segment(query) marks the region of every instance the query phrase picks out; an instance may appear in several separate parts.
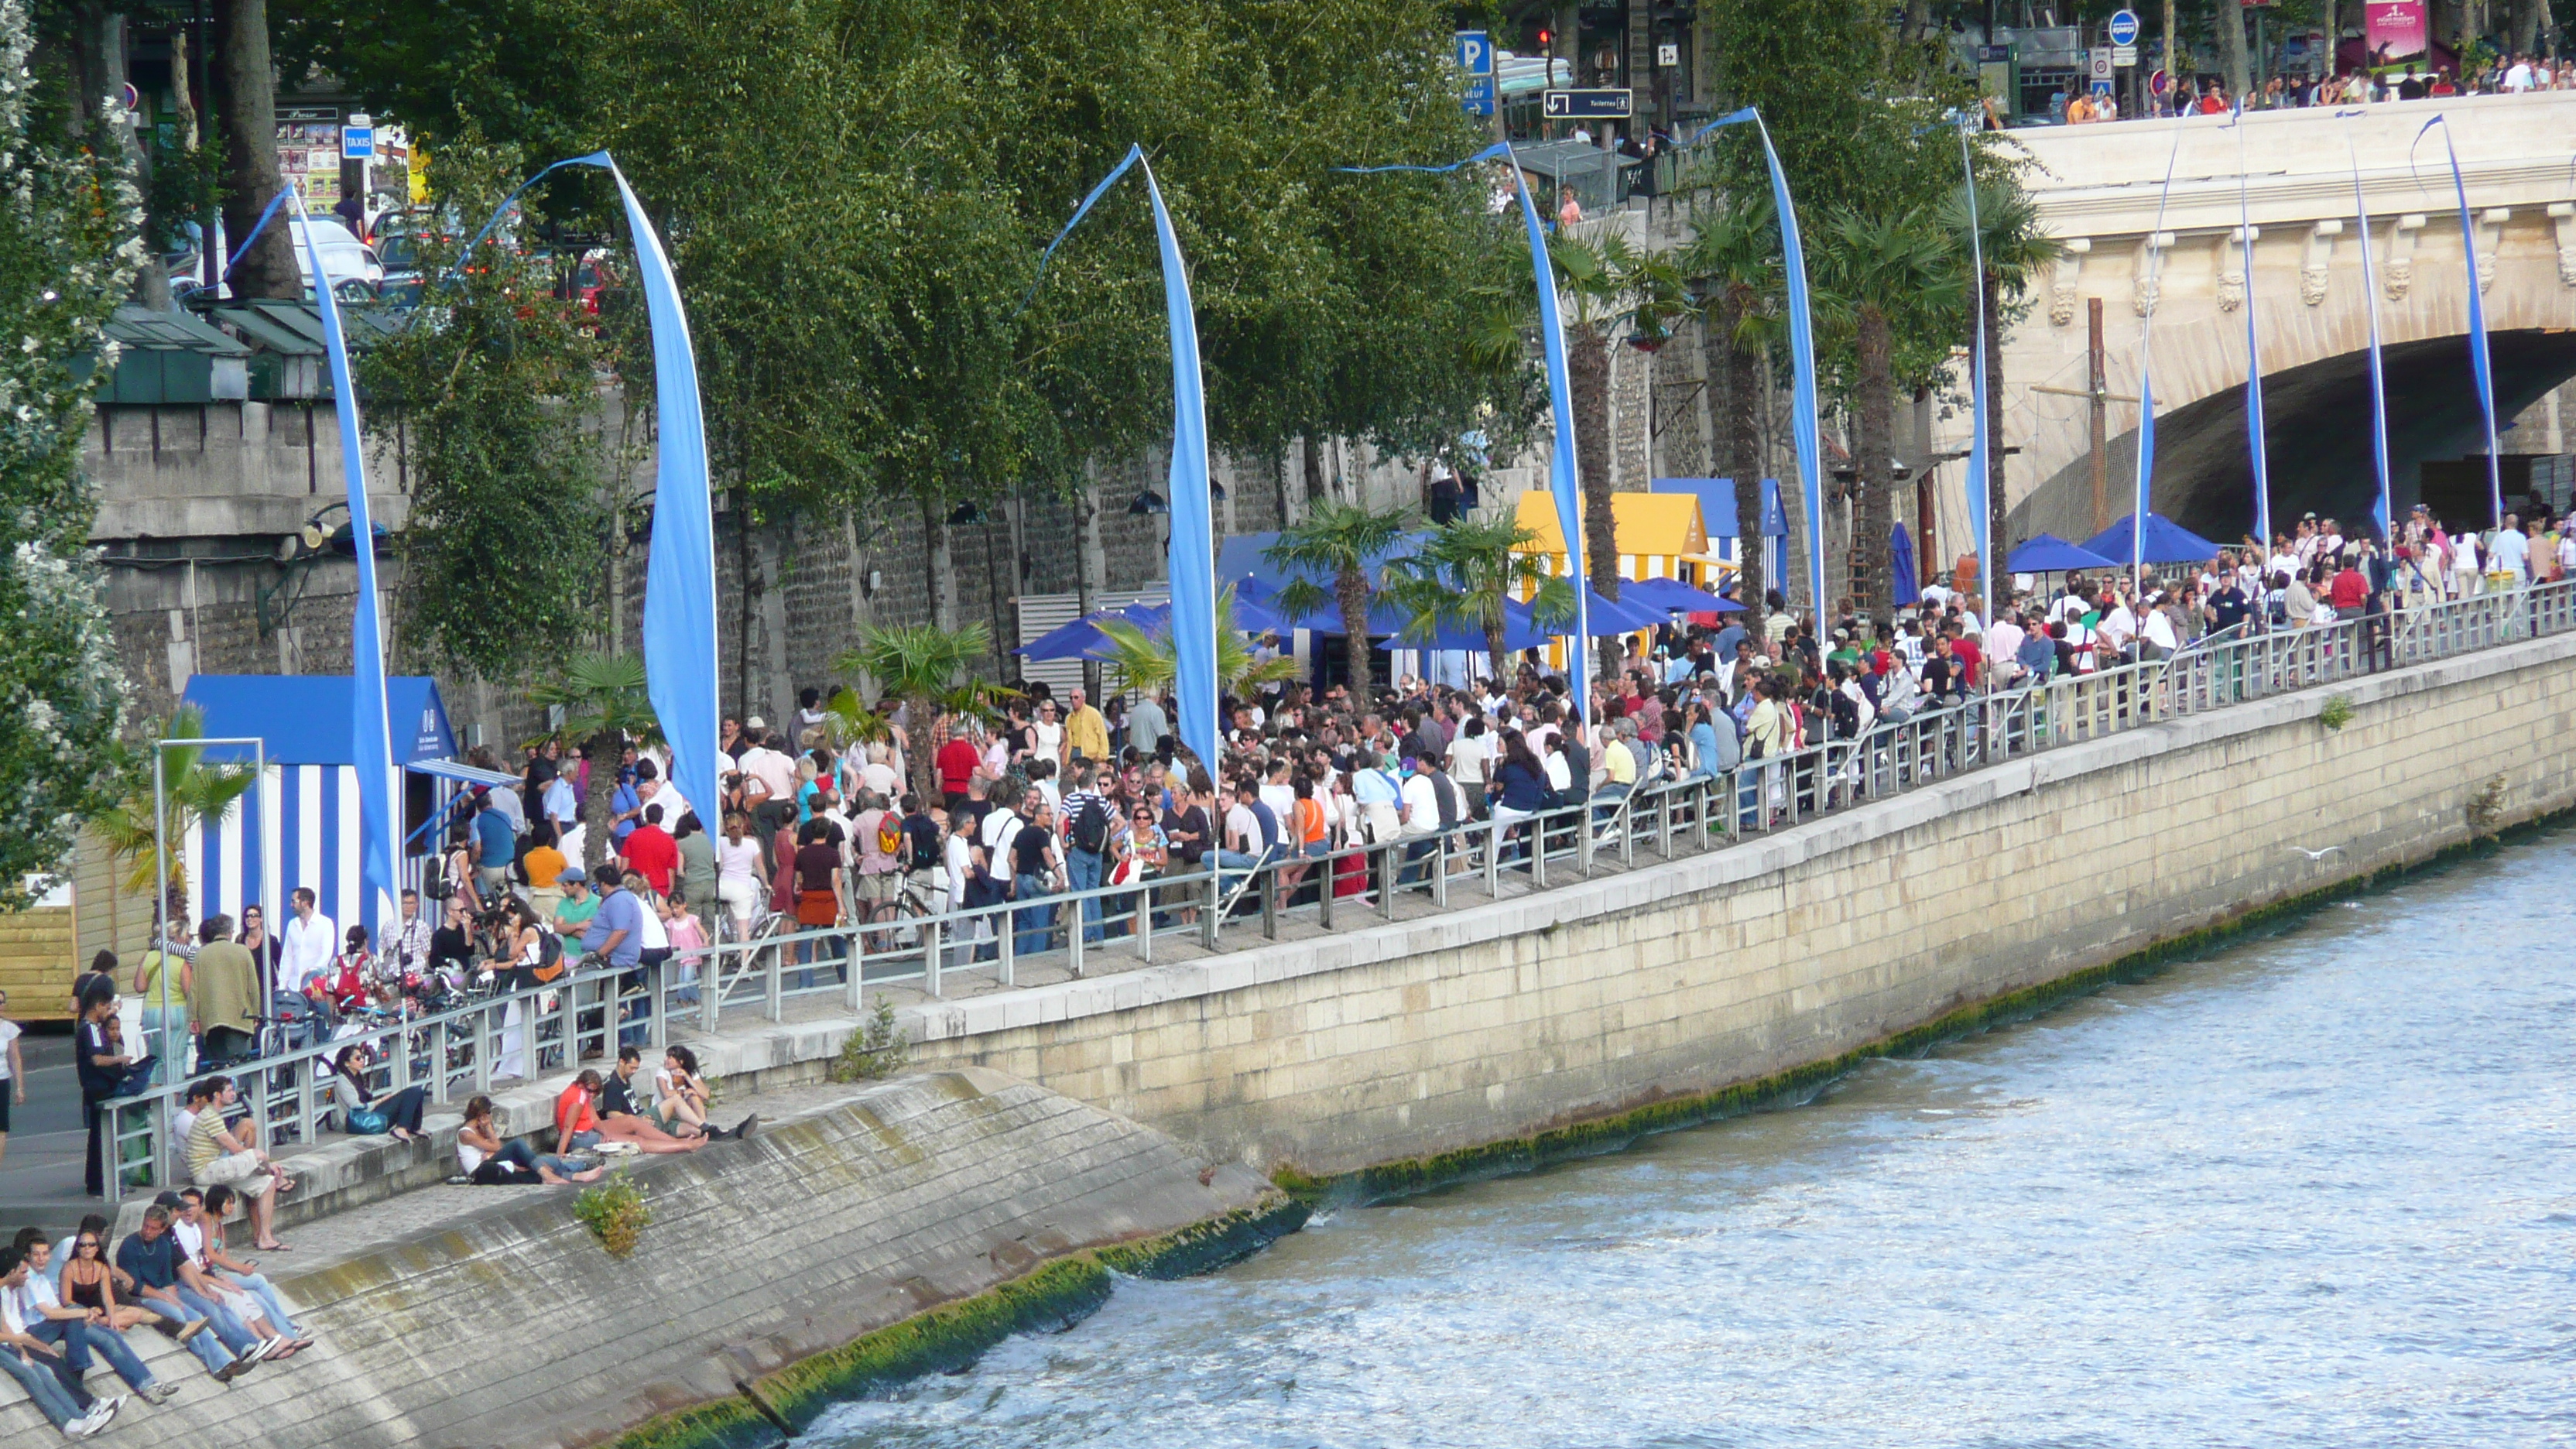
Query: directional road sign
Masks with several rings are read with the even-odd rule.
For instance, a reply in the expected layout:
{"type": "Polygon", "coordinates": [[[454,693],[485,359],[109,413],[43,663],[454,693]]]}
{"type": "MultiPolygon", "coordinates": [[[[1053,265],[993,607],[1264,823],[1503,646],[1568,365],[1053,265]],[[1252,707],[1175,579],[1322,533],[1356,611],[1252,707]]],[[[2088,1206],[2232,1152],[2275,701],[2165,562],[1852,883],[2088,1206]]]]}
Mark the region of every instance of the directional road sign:
{"type": "Polygon", "coordinates": [[[2107,37],[2114,46],[2133,46],[2137,41],[2140,31],[2139,16],[2133,11],[2123,8],[2111,17],[2107,25],[2107,37]]]}
{"type": "Polygon", "coordinates": [[[1543,94],[1543,116],[1552,119],[1593,118],[1626,118],[1632,114],[1632,91],[1624,87],[1587,89],[1547,90],[1543,94]]]}
{"type": "Polygon", "coordinates": [[[1468,78],[1462,101],[1465,111],[1480,116],[1492,116],[1495,103],[1495,54],[1488,31],[1461,31],[1456,33],[1456,57],[1458,65],[1468,78]]]}

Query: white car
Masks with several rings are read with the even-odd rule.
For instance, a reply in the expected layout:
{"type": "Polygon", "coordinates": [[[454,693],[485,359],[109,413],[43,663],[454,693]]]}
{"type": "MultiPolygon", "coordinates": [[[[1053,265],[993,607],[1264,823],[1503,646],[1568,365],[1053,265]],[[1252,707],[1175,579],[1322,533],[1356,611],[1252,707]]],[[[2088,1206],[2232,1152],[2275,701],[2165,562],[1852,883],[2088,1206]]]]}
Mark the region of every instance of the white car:
{"type": "MultiPolygon", "coordinates": [[[[337,291],[345,296],[350,282],[362,283],[370,295],[383,280],[384,269],[375,252],[348,230],[343,222],[332,216],[316,216],[308,218],[315,250],[319,251],[322,269],[337,291]]],[[[301,231],[290,222],[289,233],[299,271],[299,277],[309,294],[312,284],[311,263],[306,252],[301,231]]]]}

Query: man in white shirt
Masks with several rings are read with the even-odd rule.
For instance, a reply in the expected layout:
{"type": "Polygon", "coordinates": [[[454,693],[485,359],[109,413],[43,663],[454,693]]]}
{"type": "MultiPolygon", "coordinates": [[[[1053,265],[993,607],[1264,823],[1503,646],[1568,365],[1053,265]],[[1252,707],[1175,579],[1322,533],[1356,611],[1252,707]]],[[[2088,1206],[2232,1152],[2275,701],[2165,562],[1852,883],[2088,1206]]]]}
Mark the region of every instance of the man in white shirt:
{"type": "Polygon", "coordinates": [[[2114,661],[2107,656],[2127,654],[2133,646],[2137,631],[2136,620],[2125,599],[2116,596],[2113,606],[2102,618],[2098,627],[2103,658],[2102,662],[2106,667],[2114,661]]]}
{"type": "Polygon", "coordinates": [[[2533,72],[2527,57],[2518,56],[2506,72],[2501,88],[2508,93],[2521,93],[2530,91],[2534,84],[2533,72]]]}
{"type": "Polygon", "coordinates": [[[316,894],[308,887],[296,887],[291,895],[292,915],[284,930],[279,985],[282,990],[302,990],[309,982],[327,975],[340,946],[336,924],[330,917],[318,911],[316,894]]]}
{"type": "Polygon", "coordinates": [[[765,832],[773,832],[795,812],[796,784],[794,759],[774,747],[774,741],[762,730],[762,722],[756,717],[747,725],[746,738],[758,735],[761,742],[741,755],[741,772],[747,776],[746,787],[756,818],[765,832]]]}
{"type": "Polygon", "coordinates": [[[541,798],[541,810],[544,817],[555,824],[559,841],[563,832],[572,828],[578,816],[578,804],[575,790],[568,774],[559,773],[548,782],[541,798]]]}
{"type": "Polygon", "coordinates": [[[2489,566],[2492,571],[2514,574],[2518,582],[2528,578],[2528,540],[2520,530],[2517,515],[2506,514],[2501,527],[2494,532],[2489,541],[2489,566]]]}

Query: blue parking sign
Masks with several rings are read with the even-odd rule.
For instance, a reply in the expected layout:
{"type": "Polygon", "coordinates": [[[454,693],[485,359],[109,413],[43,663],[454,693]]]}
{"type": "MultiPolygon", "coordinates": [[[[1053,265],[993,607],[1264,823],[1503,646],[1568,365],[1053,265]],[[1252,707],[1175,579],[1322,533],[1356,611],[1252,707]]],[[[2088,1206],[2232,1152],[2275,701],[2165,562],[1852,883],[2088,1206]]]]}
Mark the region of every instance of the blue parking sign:
{"type": "Polygon", "coordinates": [[[1461,31],[1456,33],[1456,58],[1458,66],[1468,78],[1463,92],[1462,105],[1467,112],[1480,116],[1493,116],[1495,104],[1495,56],[1489,33],[1482,31],[1461,31]]]}

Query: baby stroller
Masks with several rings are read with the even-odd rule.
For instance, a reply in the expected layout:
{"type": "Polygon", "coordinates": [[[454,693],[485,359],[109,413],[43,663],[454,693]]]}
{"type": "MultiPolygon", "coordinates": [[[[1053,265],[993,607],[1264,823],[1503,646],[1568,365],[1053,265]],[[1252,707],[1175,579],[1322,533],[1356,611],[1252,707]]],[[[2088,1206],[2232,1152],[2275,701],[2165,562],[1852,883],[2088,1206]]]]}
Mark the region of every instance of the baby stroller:
{"type": "Polygon", "coordinates": [[[271,994],[271,1014],[263,1019],[262,1053],[272,1055],[318,1045],[330,1039],[332,1029],[337,1023],[337,1011],[326,1001],[317,1001],[299,992],[280,990],[271,994]]]}

